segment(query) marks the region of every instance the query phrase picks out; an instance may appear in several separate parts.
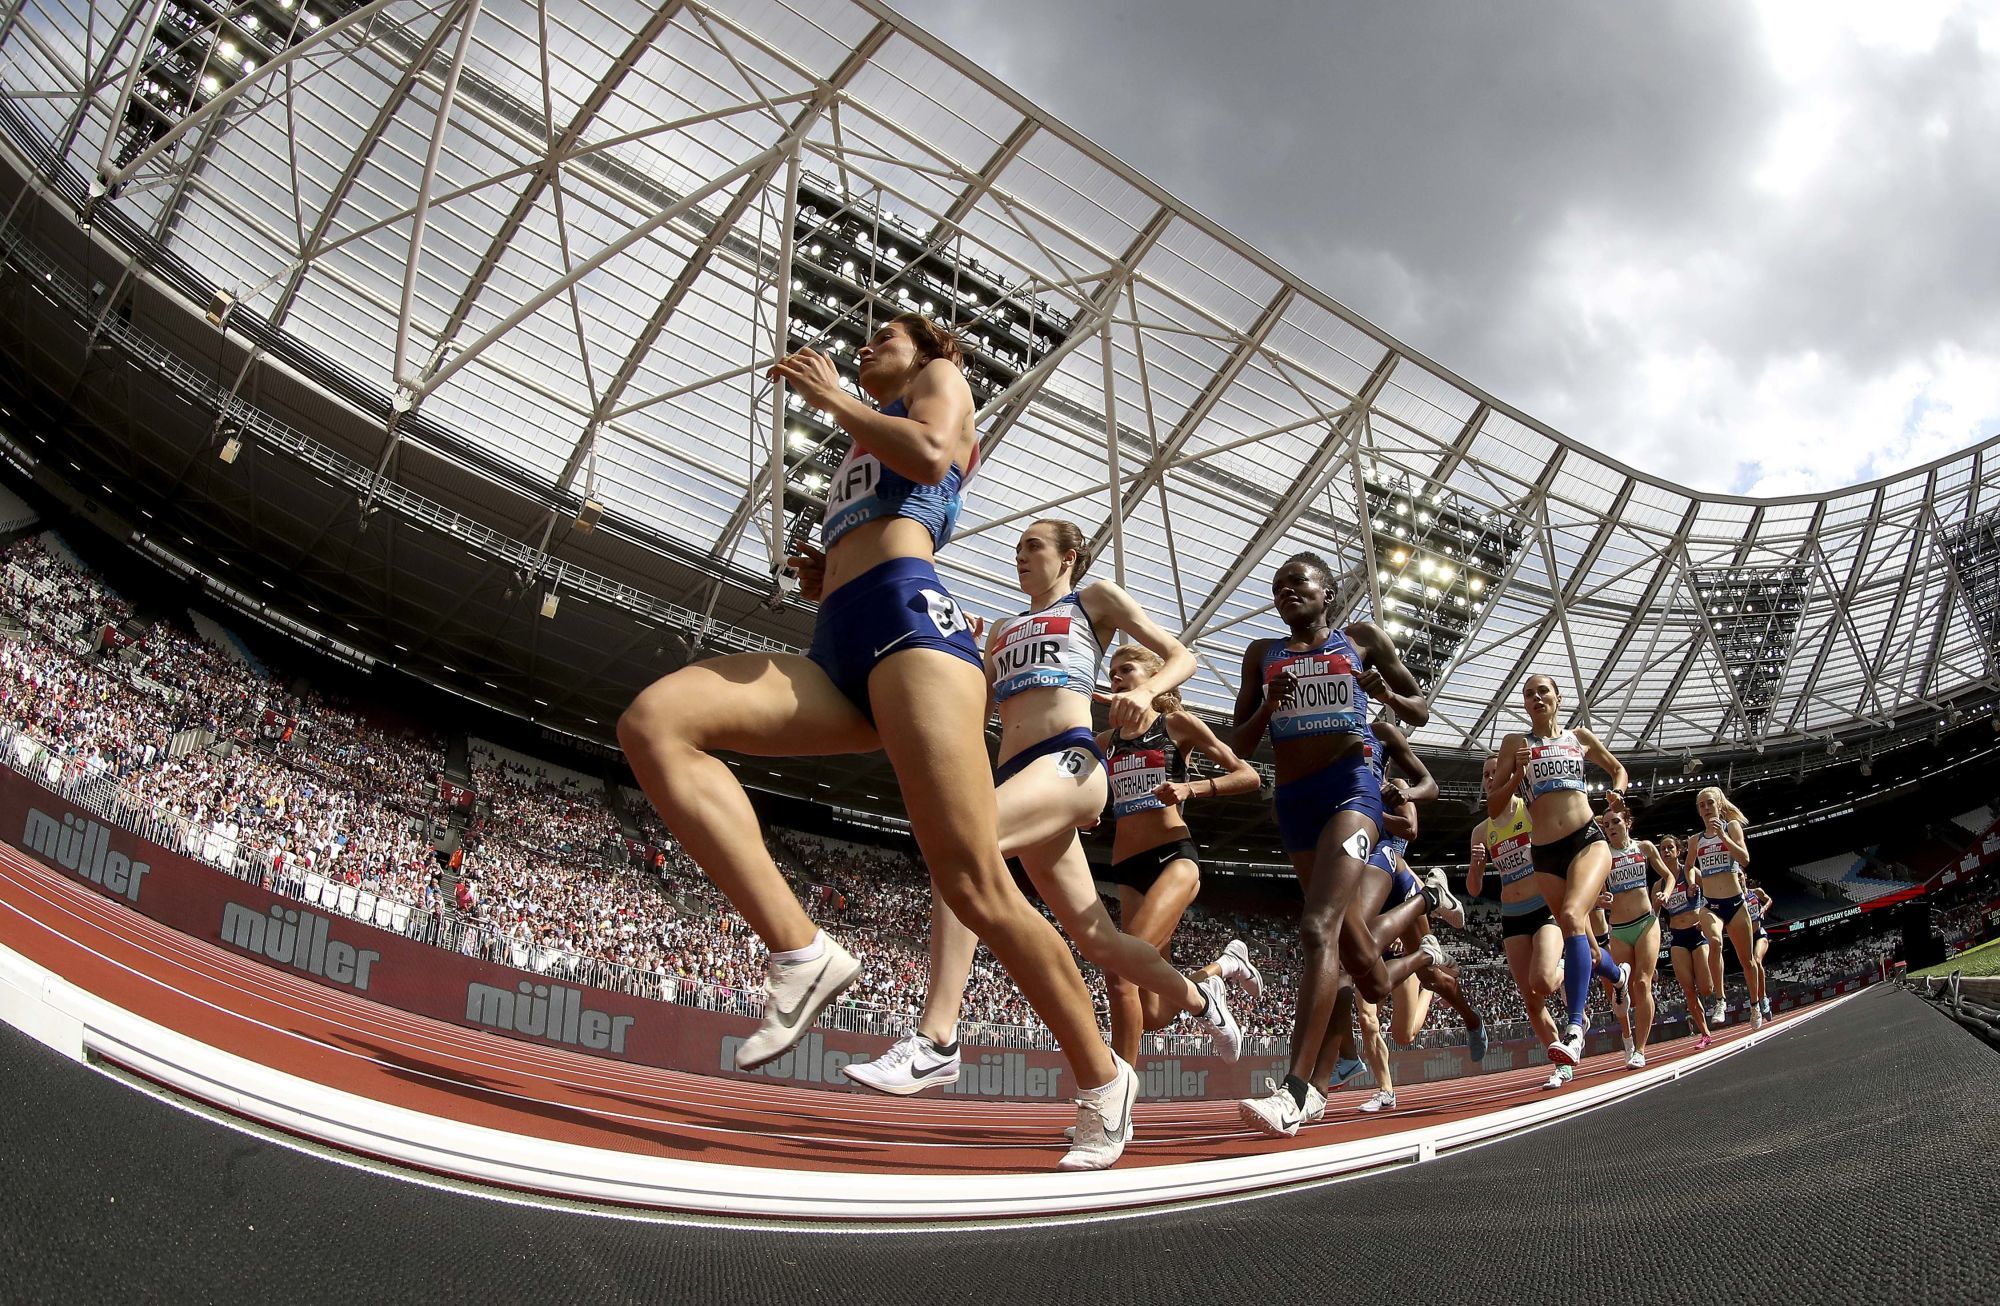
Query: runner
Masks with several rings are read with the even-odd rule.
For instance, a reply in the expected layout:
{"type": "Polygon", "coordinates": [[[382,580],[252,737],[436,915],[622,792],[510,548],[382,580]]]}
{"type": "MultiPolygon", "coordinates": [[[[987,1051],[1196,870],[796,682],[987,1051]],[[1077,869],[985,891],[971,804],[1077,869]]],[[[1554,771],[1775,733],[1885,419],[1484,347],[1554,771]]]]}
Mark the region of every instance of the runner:
{"type": "Polygon", "coordinates": [[[1642,1069],[1656,1010],[1654,985],[1660,949],[1659,906],[1665,896],[1662,887],[1673,880],[1653,843],[1632,838],[1626,813],[1608,812],[1598,818],[1612,851],[1612,867],[1602,899],[1609,922],[1609,945],[1615,960],[1630,969],[1630,1047],[1627,1057],[1628,1068],[1642,1069]]]}
{"type": "MultiPolygon", "coordinates": [[[[1753,923],[1755,957],[1761,972],[1770,946],[1770,936],[1765,927],[1765,917],[1775,901],[1756,879],[1745,877],[1745,908],[1753,923]]],[[[1767,1020],[1773,1015],[1768,993],[1768,974],[1766,973],[1766,993],[1760,1004],[1762,1014],[1767,1020]]]]}
{"type": "Polygon", "coordinates": [[[1675,978],[1682,989],[1691,1030],[1697,1034],[1696,1050],[1709,1046],[1712,1026],[1702,1003],[1712,979],[1706,956],[1711,945],[1700,924],[1700,897],[1690,878],[1682,874],[1679,840],[1667,835],[1657,846],[1667,878],[1660,908],[1666,918],[1671,947],[1670,952],[1675,978]]]}
{"type": "Polygon", "coordinates": [[[1704,831],[1697,836],[1690,851],[1693,873],[1698,879],[1710,908],[1722,926],[1744,972],[1753,1028],[1762,1028],[1765,996],[1763,969],[1754,946],[1754,919],[1743,910],[1746,884],[1743,870],[1751,861],[1746,842],[1746,817],[1718,787],[1707,787],[1697,794],[1697,808],[1704,822],[1704,831]]]}
{"type": "MultiPolygon", "coordinates": [[[[1562,935],[1534,882],[1532,855],[1532,826],[1525,798],[1508,792],[1503,816],[1490,816],[1472,830],[1467,881],[1467,897],[1479,897],[1487,865],[1491,864],[1499,877],[1503,948],[1510,972],[1537,1040],[1546,1048],[1557,1040],[1557,1029],[1546,1004],[1561,986],[1562,935]]],[[[1490,803],[1497,783],[1499,759],[1497,753],[1485,759],[1481,781],[1490,803]]],[[[1557,1062],[1543,1087],[1556,1090],[1570,1082],[1574,1067],[1557,1062]]]]}
{"type": "Polygon", "coordinates": [[[873,405],[850,395],[832,361],[806,348],[779,362],[771,375],[852,435],[854,444],[832,479],[819,549],[795,556],[802,596],[821,602],[810,654],[737,654],[687,665],[647,687],[621,716],[617,732],[638,780],[675,837],[724,893],[769,950],[766,1015],[736,1055],[739,1069],[753,1069],[784,1054],[860,971],[860,963],[814,924],[773,862],[744,789],[717,752],[766,757],[885,752],[896,773],[912,829],[940,898],[986,942],[1063,1049],[1079,1093],[1078,1137],[1060,1168],[1097,1170],[1116,1162],[1129,1137],[1138,1078],[1101,1040],[1088,990],[1063,940],[1015,888],[998,848],[996,805],[983,736],[987,694],[978,647],[933,565],[934,552],[949,540],[978,452],[973,403],[954,338],[924,317],[906,314],[883,325],[857,355],[859,381],[873,405]]]}

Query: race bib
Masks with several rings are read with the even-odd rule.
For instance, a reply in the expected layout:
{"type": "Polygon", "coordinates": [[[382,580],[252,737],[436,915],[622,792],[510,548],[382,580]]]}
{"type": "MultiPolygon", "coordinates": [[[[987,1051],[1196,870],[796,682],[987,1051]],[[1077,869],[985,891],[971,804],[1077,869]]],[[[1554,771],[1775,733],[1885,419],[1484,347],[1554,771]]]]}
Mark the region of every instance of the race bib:
{"type": "Polygon", "coordinates": [[[1525,775],[1531,790],[1538,795],[1560,789],[1579,789],[1583,787],[1583,760],[1576,750],[1566,744],[1532,745],[1529,762],[1525,775]]]}
{"type": "Polygon", "coordinates": [[[953,598],[939,590],[925,588],[920,591],[926,602],[928,617],[941,635],[948,637],[960,632],[969,632],[969,624],[953,598]]]}
{"type": "Polygon", "coordinates": [[[1068,683],[1066,657],[1073,635],[1073,618],[1037,615],[1013,620],[1002,632],[992,652],[996,694],[1003,699],[1025,689],[1040,687],[1065,687],[1068,683]]]}
{"type": "Polygon", "coordinates": [[[877,459],[857,446],[851,449],[831,479],[826,494],[826,506],[822,529],[823,537],[834,538],[855,526],[872,519],[876,514],[876,492],[882,467],[877,459]]]}
{"type": "Polygon", "coordinates": [[[1265,675],[1267,686],[1289,669],[1297,679],[1291,703],[1277,711],[1271,718],[1271,736],[1275,740],[1339,734],[1362,734],[1364,719],[1357,706],[1360,700],[1354,666],[1345,655],[1337,653],[1313,653],[1278,659],[1270,664],[1265,675]]]}
{"type": "Polygon", "coordinates": [[[1155,795],[1155,790],[1168,779],[1165,753],[1159,750],[1139,750],[1120,753],[1113,758],[1111,776],[1111,793],[1114,815],[1120,817],[1146,810],[1161,810],[1165,806],[1155,795]]]}

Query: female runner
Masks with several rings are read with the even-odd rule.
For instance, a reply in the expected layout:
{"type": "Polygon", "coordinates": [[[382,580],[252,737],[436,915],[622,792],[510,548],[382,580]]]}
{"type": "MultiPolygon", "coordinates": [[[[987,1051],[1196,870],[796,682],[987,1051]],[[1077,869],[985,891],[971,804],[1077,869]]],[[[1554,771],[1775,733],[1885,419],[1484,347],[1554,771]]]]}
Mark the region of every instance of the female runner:
{"type": "MultiPolygon", "coordinates": [[[[1765,918],[1774,901],[1756,880],[1745,877],[1745,909],[1753,924],[1755,958],[1762,974],[1766,955],[1770,946],[1770,936],[1765,927],[1765,918]]],[[[1767,981],[1765,996],[1759,1004],[1763,1017],[1770,1020],[1772,1013],[1767,981]]]]}
{"type": "Polygon", "coordinates": [[[1613,811],[1598,818],[1612,853],[1612,865],[1606,886],[1604,905],[1609,924],[1610,948],[1615,960],[1629,969],[1630,1030],[1634,1044],[1627,1057],[1627,1068],[1644,1068],[1646,1048],[1655,1017],[1654,985],[1660,948],[1659,906],[1666,896],[1661,886],[1673,879],[1652,842],[1632,839],[1626,813],[1613,811]]]}
{"type": "Polygon", "coordinates": [[[1535,884],[1555,916],[1563,937],[1563,984],[1568,1017],[1563,1037],[1548,1044],[1551,1061],[1573,1066],[1581,1060],[1588,1021],[1586,1006],[1593,974],[1622,985],[1624,977],[1617,964],[1593,945],[1588,918],[1609,873],[1611,856],[1592,814],[1583,772],[1586,760],[1613,776],[1607,795],[1612,810],[1623,810],[1623,792],[1627,782],[1625,769],[1590,731],[1560,727],[1561,695],[1552,677],[1537,672],[1526,680],[1523,697],[1532,729],[1530,735],[1509,734],[1501,745],[1497,788],[1488,792],[1489,820],[1509,810],[1507,795],[1518,786],[1529,806],[1535,884]]]}
{"type": "Polygon", "coordinates": [[[1699,891],[1682,871],[1679,842],[1669,835],[1657,847],[1668,878],[1660,908],[1667,922],[1672,967],[1684,996],[1691,1031],[1697,1032],[1696,1050],[1708,1047],[1711,1037],[1711,1026],[1703,1003],[1711,982],[1706,953],[1711,944],[1701,928],[1699,891]]]}
{"type": "MultiPolygon", "coordinates": [[[[1016,571],[1030,610],[993,626],[985,660],[1001,720],[1000,766],[995,773],[1001,852],[1019,857],[1042,898],[1089,962],[1159,993],[1163,1010],[1203,1013],[1213,1026],[1221,1056],[1234,1061],[1242,1040],[1218,977],[1200,985],[1176,971],[1146,939],[1118,931],[1098,896],[1076,831],[1097,821],[1109,787],[1104,757],[1090,727],[1097,672],[1106,635],[1128,632],[1161,659],[1158,687],[1169,691],[1186,679],[1196,665],[1191,653],[1151,621],[1123,589],[1107,581],[1078,584],[1088,562],[1082,532],[1069,521],[1047,520],[1030,525],[1017,542],[1016,571]]],[[[955,1032],[978,940],[956,917],[944,897],[934,893],[929,992],[917,1026],[880,1058],[844,1068],[850,1080],[880,1091],[903,1096],[957,1080],[961,1063],[955,1032]]],[[[1126,689],[1106,697],[1113,724],[1132,725],[1150,716],[1153,690],[1126,689]]]]}
{"type": "MultiPolygon", "coordinates": [[[[1142,725],[1135,732],[1115,728],[1097,737],[1110,760],[1111,807],[1115,823],[1111,880],[1117,884],[1122,928],[1169,956],[1172,936],[1200,887],[1199,850],[1192,841],[1183,810],[1189,801],[1257,792],[1262,782],[1255,769],[1218,740],[1207,724],[1185,710],[1177,692],[1156,693],[1142,725]],[[1188,757],[1198,750],[1224,769],[1222,776],[1189,781],[1188,757]]],[[[1106,972],[1113,1050],[1135,1065],[1142,1034],[1169,1024],[1182,1009],[1154,990],[1143,990],[1122,976],[1106,972]]],[[[1153,691],[1164,665],[1158,653],[1142,646],[1126,645],[1113,652],[1109,678],[1114,693],[1153,691]]],[[[1241,940],[1232,940],[1220,958],[1195,975],[1198,986],[1215,974],[1244,988],[1253,998],[1262,992],[1262,979],[1241,940]]]]}
{"type": "MultiPolygon", "coordinates": [[[[1482,778],[1489,803],[1496,792],[1506,795],[1501,816],[1490,816],[1472,831],[1467,882],[1468,896],[1478,897],[1489,862],[1499,876],[1503,947],[1510,973],[1523,1002],[1531,1028],[1544,1047],[1554,1044],[1558,1034],[1546,1004],[1562,984],[1562,935],[1551,912],[1535,884],[1532,851],[1532,824],[1526,799],[1498,785],[1499,755],[1486,758],[1482,778]]],[[[1556,1090],[1571,1081],[1573,1066],[1557,1063],[1543,1087],[1556,1090]]]]}
{"type": "Polygon", "coordinates": [[[1304,958],[1291,1042],[1289,1072],[1267,1097],[1245,1099],[1239,1106],[1246,1124],[1278,1136],[1295,1135],[1311,1100],[1325,1101],[1312,1082],[1345,964],[1361,997],[1380,1002],[1405,975],[1443,961],[1435,945],[1385,964],[1369,928],[1387,894],[1386,882],[1363,885],[1363,864],[1381,833],[1383,816],[1379,787],[1368,765],[1363,737],[1371,694],[1413,725],[1428,721],[1428,705],[1387,635],[1373,623],[1359,622],[1342,630],[1330,624],[1331,572],[1323,558],[1301,553],[1282,563],[1273,581],[1274,607],[1291,632],[1289,639],[1255,639],[1245,651],[1232,745],[1239,756],[1252,753],[1268,729],[1273,738],[1278,783],[1275,805],[1281,840],[1302,882],[1306,899],[1300,925],[1304,958]]]}
{"type": "Polygon", "coordinates": [[[1745,881],[1743,870],[1750,862],[1745,833],[1746,819],[1719,787],[1707,787],[1697,794],[1697,808],[1704,822],[1704,832],[1697,836],[1690,851],[1693,871],[1698,878],[1711,910],[1724,928],[1744,974],[1751,1010],[1753,1028],[1762,1028],[1765,991],[1762,965],[1754,946],[1754,920],[1744,909],[1745,881]]]}
{"type": "Polygon", "coordinates": [[[998,848],[995,798],[983,737],[987,695],[978,647],[933,566],[934,551],[948,541],[978,451],[972,399],[954,338],[924,317],[906,314],[882,326],[857,355],[860,385],[874,406],[847,393],[832,362],[808,348],[784,358],[770,373],[852,435],[853,447],[833,476],[822,531],[823,549],[795,557],[804,596],[822,601],[808,655],[735,654],[684,667],[645,689],[620,718],[617,732],[638,780],[674,835],[735,906],[770,951],[766,1016],[736,1054],[739,1068],[755,1068],[785,1053],[857,974],[860,963],[813,924],[771,859],[744,791],[717,751],[764,757],[884,752],[895,769],[912,828],[939,895],[989,946],[1062,1047],[1079,1090],[1078,1140],[1059,1166],[1093,1170],[1115,1163],[1129,1136],[1137,1076],[1103,1044],[1088,991],[1062,939],[1014,886],[998,848]]]}

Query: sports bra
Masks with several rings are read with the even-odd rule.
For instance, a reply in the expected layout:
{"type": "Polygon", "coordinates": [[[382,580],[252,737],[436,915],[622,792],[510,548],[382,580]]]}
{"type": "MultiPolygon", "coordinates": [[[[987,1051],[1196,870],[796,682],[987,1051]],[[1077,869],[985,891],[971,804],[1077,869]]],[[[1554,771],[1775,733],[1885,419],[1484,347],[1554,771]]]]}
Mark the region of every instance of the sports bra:
{"type": "Polygon", "coordinates": [[[1696,874],[1704,878],[1734,872],[1737,868],[1734,858],[1727,844],[1721,837],[1703,834],[1696,839],[1694,860],[1696,874]]]}
{"type": "Polygon", "coordinates": [[[1497,824],[1490,817],[1486,824],[1484,838],[1487,844],[1490,860],[1503,886],[1526,878],[1533,873],[1532,825],[1525,802],[1518,798],[1513,799],[1508,819],[1497,824]]]}
{"type": "Polygon", "coordinates": [[[1573,729],[1566,729],[1551,737],[1528,735],[1524,737],[1530,748],[1530,759],[1520,781],[1519,795],[1529,803],[1547,794],[1566,791],[1587,791],[1584,775],[1584,750],[1573,729]]]}
{"type": "MultiPolygon", "coordinates": [[[[829,481],[822,529],[822,547],[829,552],[846,532],[870,521],[902,517],[916,520],[929,530],[933,551],[943,548],[953,534],[962,500],[963,487],[979,464],[976,444],[968,467],[963,471],[954,463],[940,484],[918,483],[890,469],[856,439],[829,481]]],[[[909,411],[900,398],[880,410],[887,417],[907,417],[909,411]]]]}
{"type": "Polygon", "coordinates": [[[995,700],[1003,703],[1016,694],[1032,688],[1065,688],[1089,697],[1096,689],[1096,669],[1102,655],[1101,645],[1077,591],[1072,591],[1043,610],[1012,616],[997,629],[992,647],[995,700]]]}
{"type": "Polygon", "coordinates": [[[1643,852],[1637,843],[1632,843],[1621,849],[1615,847],[1612,851],[1612,867],[1605,887],[1614,894],[1646,889],[1649,879],[1649,867],[1643,852]]]}
{"type": "Polygon", "coordinates": [[[1665,900],[1664,911],[1669,917],[1698,911],[1701,905],[1698,891],[1691,889],[1685,880],[1677,881],[1676,890],[1665,900]]]}
{"type": "Polygon", "coordinates": [[[1184,783],[1188,775],[1187,758],[1167,731],[1165,715],[1161,715],[1139,736],[1129,739],[1117,732],[1112,734],[1109,767],[1112,810],[1114,818],[1166,808],[1153,792],[1164,782],[1184,783]]]}
{"type": "Polygon", "coordinates": [[[1322,644],[1304,651],[1288,650],[1283,640],[1275,640],[1264,650],[1261,681],[1267,686],[1288,669],[1298,680],[1293,702],[1271,715],[1269,728],[1273,741],[1326,736],[1363,736],[1368,720],[1368,699],[1357,683],[1363,660],[1343,631],[1334,628],[1322,644]]]}

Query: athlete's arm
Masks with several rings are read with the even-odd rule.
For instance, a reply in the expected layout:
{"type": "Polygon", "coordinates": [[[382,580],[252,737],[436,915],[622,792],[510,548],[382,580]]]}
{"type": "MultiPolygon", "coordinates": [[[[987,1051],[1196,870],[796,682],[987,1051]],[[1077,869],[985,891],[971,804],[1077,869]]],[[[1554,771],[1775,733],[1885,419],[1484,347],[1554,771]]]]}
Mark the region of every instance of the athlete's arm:
{"type": "Polygon", "coordinates": [[[1225,775],[1185,783],[1191,797],[1218,797],[1254,793],[1261,787],[1261,779],[1254,767],[1221,742],[1207,724],[1190,713],[1177,712],[1167,715],[1168,734],[1184,753],[1199,751],[1225,770],[1225,775]]]}
{"type": "Polygon", "coordinates": [[[1156,624],[1124,589],[1111,581],[1097,581],[1084,588],[1078,596],[1095,629],[1125,632],[1162,659],[1164,664],[1137,689],[1111,694],[1106,700],[1114,724],[1134,724],[1145,717],[1155,696],[1179,688],[1194,672],[1197,664],[1194,655],[1179,640],[1156,624]]]}
{"type": "Polygon", "coordinates": [[[1418,837],[1419,824],[1415,806],[1407,801],[1393,806],[1384,805],[1383,831],[1386,835],[1413,841],[1418,837]]]}
{"type": "Polygon", "coordinates": [[[1675,880],[1673,872],[1667,865],[1658,848],[1650,841],[1641,840],[1637,842],[1653,879],[1652,899],[1655,910],[1659,909],[1674,890],[1675,880]]]}
{"type": "Polygon", "coordinates": [[[1579,742],[1583,744],[1585,757],[1612,777],[1607,789],[1618,798],[1615,807],[1622,808],[1624,795],[1629,779],[1626,769],[1590,730],[1578,728],[1575,732],[1579,742]]]}
{"type": "Polygon", "coordinates": [[[1439,796],[1439,788],[1437,782],[1421,759],[1414,753],[1402,731],[1392,723],[1384,721],[1373,727],[1391,762],[1407,780],[1401,787],[1412,804],[1433,801],[1439,796]]]}
{"type": "Polygon", "coordinates": [[[1361,621],[1344,628],[1347,637],[1363,655],[1366,669],[1359,682],[1363,691],[1378,699],[1397,716],[1412,726],[1420,727],[1428,724],[1430,709],[1419,683],[1404,663],[1388,634],[1373,622],[1361,621]]]}
{"type": "Polygon", "coordinates": [[[807,403],[824,411],[887,468],[915,482],[934,485],[943,482],[955,463],[969,455],[967,434],[973,409],[972,394],[961,370],[945,359],[933,359],[923,367],[904,398],[907,417],[888,416],[845,388],[832,362],[810,349],[802,349],[771,368],[807,403]]]}
{"type": "Polygon", "coordinates": [[[1483,820],[1471,832],[1466,888],[1469,896],[1476,897],[1480,894],[1483,884],[1483,878],[1488,856],[1486,837],[1491,823],[1483,820]]]}
{"type": "Polygon", "coordinates": [[[1742,826],[1733,819],[1722,823],[1721,837],[1738,867],[1747,867],[1751,860],[1742,826]]]}
{"type": "Polygon", "coordinates": [[[1522,735],[1509,733],[1503,740],[1499,748],[1494,780],[1487,792],[1487,814],[1490,820],[1497,820],[1510,809],[1513,796],[1520,783],[1523,769],[1523,755],[1528,745],[1522,735]]]}
{"type": "Polygon", "coordinates": [[[1271,639],[1252,640],[1245,650],[1234,715],[1236,727],[1230,743],[1238,755],[1251,755],[1263,738],[1271,716],[1281,704],[1281,697],[1277,693],[1269,692],[1262,682],[1262,663],[1271,639]]]}

